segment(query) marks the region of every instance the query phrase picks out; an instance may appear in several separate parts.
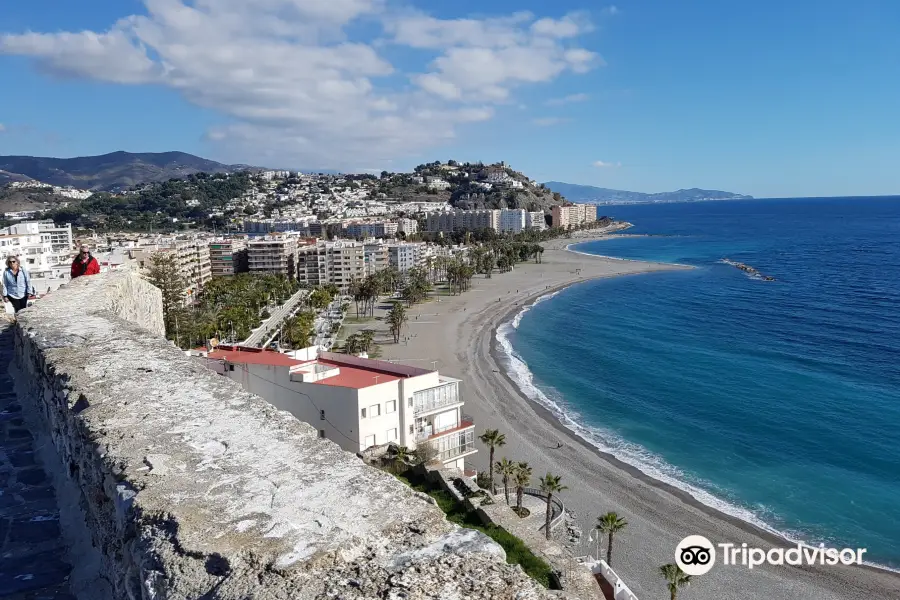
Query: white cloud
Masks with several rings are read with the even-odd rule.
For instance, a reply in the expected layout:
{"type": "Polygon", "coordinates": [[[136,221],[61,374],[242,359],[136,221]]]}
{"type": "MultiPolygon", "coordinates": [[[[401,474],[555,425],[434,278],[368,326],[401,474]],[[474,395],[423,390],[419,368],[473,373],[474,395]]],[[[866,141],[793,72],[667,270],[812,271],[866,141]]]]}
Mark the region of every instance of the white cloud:
{"type": "Polygon", "coordinates": [[[534,34],[554,38],[571,38],[593,30],[593,27],[587,17],[584,13],[571,13],[560,19],[543,18],[536,21],[531,25],[531,29],[534,34]]]}
{"type": "Polygon", "coordinates": [[[558,106],[573,103],[577,103],[586,101],[589,99],[589,95],[585,93],[576,93],[578,94],[573,94],[563,97],[550,99],[545,102],[546,105],[551,106],[558,106]]]}
{"type": "Polygon", "coordinates": [[[59,77],[75,77],[122,84],[161,85],[177,91],[191,103],[218,112],[226,123],[208,130],[206,140],[221,150],[222,159],[309,168],[371,166],[414,154],[452,140],[460,126],[493,118],[495,104],[508,103],[517,86],[548,83],[565,72],[583,73],[604,63],[596,53],[577,45],[575,38],[592,28],[582,13],[556,19],[538,18],[529,13],[470,19],[438,19],[419,12],[397,11],[385,0],[144,0],[146,15],[132,15],[112,24],[107,31],[0,34],[0,53],[32,57],[40,70],[59,77]],[[399,72],[386,57],[411,48],[430,54],[428,67],[419,73],[399,72]],[[372,43],[373,24],[380,26],[388,38],[372,43]],[[412,87],[397,86],[404,76],[414,83],[412,87]]]}
{"type": "Polygon", "coordinates": [[[542,118],[537,118],[532,120],[532,124],[542,127],[546,127],[560,124],[565,123],[570,120],[566,118],[556,117],[544,117],[542,118]]]}
{"type": "Polygon", "coordinates": [[[2,123],[0,123],[0,133],[2,133],[6,131],[6,128],[4,124],[2,123]]]}
{"type": "Polygon", "coordinates": [[[609,6],[604,8],[601,12],[605,15],[613,16],[622,13],[621,9],[614,5],[609,6]]]}
{"type": "Polygon", "coordinates": [[[600,160],[593,162],[593,166],[600,168],[618,168],[622,166],[621,162],[607,162],[600,160]]]}

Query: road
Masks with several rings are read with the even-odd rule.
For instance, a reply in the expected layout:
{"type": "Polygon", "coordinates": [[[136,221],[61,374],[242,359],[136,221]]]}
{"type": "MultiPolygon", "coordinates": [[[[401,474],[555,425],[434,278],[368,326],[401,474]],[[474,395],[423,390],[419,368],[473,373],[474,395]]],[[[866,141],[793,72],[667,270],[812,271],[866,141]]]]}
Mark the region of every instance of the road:
{"type": "Polygon", "coordinates": [[[255,330],[247,339],[241,343],[245,346],[259,346],[272,334],[278,330],[284,319],[291,315],[298,307],[303,300],[308,294],[310,290],[301,289],[290,298],[282,305],[272,311],[269,319],[264,322],[262,326],[255,330]]]}

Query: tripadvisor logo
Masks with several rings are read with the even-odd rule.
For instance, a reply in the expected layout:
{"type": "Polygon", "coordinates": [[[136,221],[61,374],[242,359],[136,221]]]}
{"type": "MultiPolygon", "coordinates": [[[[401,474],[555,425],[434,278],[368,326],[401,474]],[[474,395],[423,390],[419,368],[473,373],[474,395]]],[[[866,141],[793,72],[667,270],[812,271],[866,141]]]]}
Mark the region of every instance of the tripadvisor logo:
{"type": "Polygon", "coordinates": [[[788,548],[772,548],[767,551],[760,548],[750,548],[747,544],[721,543],[715,545],[703,536],[693,535],[685,538],[677,546],[675,552],[676,563],[687,575],[696,576],[708,573],[716,563],[717,546],[721,557],[721,564],[726,566],[739,565],[749,569],[766,564],[775,566],[788,565],[794,566],[815,565],[833,566],[838,564],[849,565],[862,565],[864,553],[868,550],[847,548],[839,550],[835,548],[826,548],[824,544],[814,547],[801,544],[788,548]]]}
{"type": "Polygon", "coordinates": [[[711,570],[715,563],[716,552],[713,544],[705,537],[698,535],[693,535],[685,538],[677,545],[675,553],[676,564],[687,574],[692,576],[696,576],[705,574],[711,570]]]}

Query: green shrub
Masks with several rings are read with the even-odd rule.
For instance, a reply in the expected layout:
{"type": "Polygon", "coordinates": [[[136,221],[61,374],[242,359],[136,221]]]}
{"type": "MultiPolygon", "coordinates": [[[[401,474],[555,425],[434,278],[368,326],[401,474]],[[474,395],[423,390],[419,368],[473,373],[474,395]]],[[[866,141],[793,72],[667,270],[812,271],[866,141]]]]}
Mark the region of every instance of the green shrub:
{"type": "Polygon", "coordinates": [[[490,537],[505,550],[508,563],[521,565],[526,574],[545,587],[550,588],[552,569],[544,560],[534,554],[522,540],[500,527],[493,525],[485,526],[474,512],[470,512],[449,493],[433,484],[421,475],[409,471],[403,475],[396,476],[415,490],[426,493],[431,496],[446,515],[448,520],[460,526],[478,530],[490,537]]]}

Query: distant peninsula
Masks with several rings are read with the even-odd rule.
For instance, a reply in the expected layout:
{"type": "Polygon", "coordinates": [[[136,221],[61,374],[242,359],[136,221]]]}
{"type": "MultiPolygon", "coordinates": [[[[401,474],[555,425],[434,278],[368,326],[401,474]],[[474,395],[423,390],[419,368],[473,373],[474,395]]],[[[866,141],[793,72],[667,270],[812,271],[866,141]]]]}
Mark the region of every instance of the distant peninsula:
{"type": "Polygon", "coordinates": [[[544,183],[547,188],[562,195],[569,201],[600,204],[633,204],[656,203],[691,202],[715,200],[739,200],[752,199],[752,196],[739,194],[725,191],[700,189],[696,188],[651,194],[567,183],[554,181],[544,183]]]}

